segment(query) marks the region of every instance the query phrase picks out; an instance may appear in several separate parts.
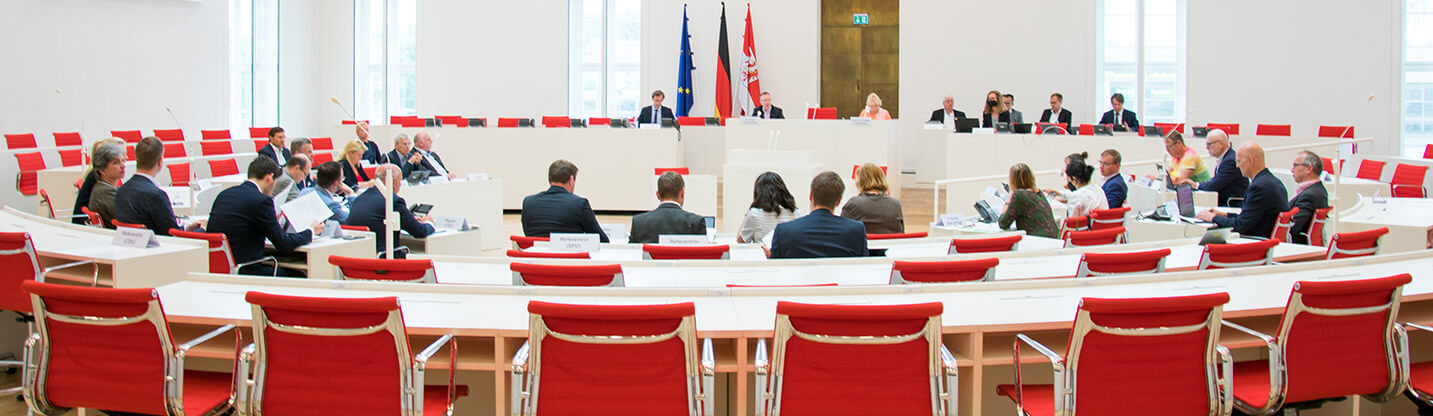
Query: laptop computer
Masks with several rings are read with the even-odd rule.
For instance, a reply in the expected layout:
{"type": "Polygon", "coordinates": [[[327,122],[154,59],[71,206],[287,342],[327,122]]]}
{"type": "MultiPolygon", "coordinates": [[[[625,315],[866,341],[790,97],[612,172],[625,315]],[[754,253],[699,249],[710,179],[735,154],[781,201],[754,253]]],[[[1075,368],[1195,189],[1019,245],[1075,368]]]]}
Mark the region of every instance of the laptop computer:
{"type": "Polygon", "coordinates": [[[1161,128],[1157,126],[1150,125],[1143,127],[1144,137],[1163,137],[1164,134],[1161,128]]]}
{"type": "Polygon", "coordinates": [[[1176,189],[1176,200],[1179,210],[1180,217],[1193,218],[1196,216],[1194,201],[1193,188],[1189,185],[1182,185],[1176,189]]]}
{"type": "Polygon", "coordinates": [[[995,122],[995,133],[1013,133],[1012,127],[1012,123],[1008,122],[995,122]]]}
{"type": "Polygon", "coordinates": [[[1219,244],[1227,244],[1233,238],[1234,238],[1231,227],[1223,227],[1219,228],[1213,228],[1206,230],[1199,243],[1199,245],[1219,244]]]}
{"type": "Polygon", "coordinates": [[[1094,125],[1093,128],[1093,134],[1096,135],[1113,136],[1113,132],[1110,127],[1111,126],[1105,125],[1094,125]]]}
{"type": "Polygon", "coordinates": [[[609,120],[609,127],[616,128],[625,128],[629,127],[629,119],[613,118],[609,120]]]}
{"type": "Polygon", "coordinates": [[[960,133],[971,133],[976,128],[980,127],[981,121],[980,119],[972,118],[958,118],[955,123],[956,131],[960,133]]]}
{"type": "Polygon", "coordinates": [[[1194,137],[1198,138],[1202,138],[1207,137],[1210,130],[1208,127],[1202,126],[1196,126],[1191,128],[1193,133],[1194,137]]]}
{"type": "Polygon", "coordinates": [[[468,120],[468,127],[486,127],[486,118],[473,118],[468,120]]]}
{"type": "Polygon", "coordinates": [[[1013,133],[1020,134],[1027,134],[1031,133],[1032,129],[1032,124],[1028,123],[1016,123],[1012,125],[1013,133]]]}

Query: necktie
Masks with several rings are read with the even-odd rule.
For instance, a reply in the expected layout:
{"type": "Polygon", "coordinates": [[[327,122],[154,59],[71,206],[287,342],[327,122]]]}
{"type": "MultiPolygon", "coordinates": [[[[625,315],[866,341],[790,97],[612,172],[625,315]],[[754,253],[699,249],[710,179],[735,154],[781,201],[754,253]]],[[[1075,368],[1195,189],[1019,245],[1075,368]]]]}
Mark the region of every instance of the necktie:
{"type": "Polygon", "coordinates": [[[655,106],[652,106],[652,123],[655,124],[659,122],[659,108],[655,106]]]}

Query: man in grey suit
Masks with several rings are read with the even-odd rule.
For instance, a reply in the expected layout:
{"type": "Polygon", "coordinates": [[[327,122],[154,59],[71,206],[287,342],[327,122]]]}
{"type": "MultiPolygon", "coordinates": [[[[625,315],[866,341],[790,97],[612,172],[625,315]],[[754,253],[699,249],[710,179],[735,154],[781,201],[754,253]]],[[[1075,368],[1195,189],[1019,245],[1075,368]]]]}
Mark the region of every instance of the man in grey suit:
{"type": "Polygon", "coordinates": [[[298,197],[304,188],[303,184],[308,182],[309,162],[307,156],[300,154],[293,154],[286,162],[283,168],[284,170],[282,174],[278,175],[274,187],[270,196],[278,196],[278,193],[282,192],[286,193],[283,197],[276,200],[276,202],[283,203],[298,197]]]}
{"type": "Polygon", "coordinates": [[[659,243],[659,235],[686,234],[706,235],[705,221],[702,216],[683,210],[682,205],[684,201],[684,181],[680,174],[673,172],[666,172],[659,177],[657,183],[657,196],[660,201],[658,207],[651,211],[633,216],[630,234],[630,242],[634,244],[643,243],[659,243]]]}
{"type": "Polygon", "coordinates": [[[1020,111],[1014,109],[1013,104],[1014,97],[1010,94],[1004,94],[1002,99],[1006,108],[1009,109],[1010,115],[1010,122],[1013,124],[1023,123],[1023,117],[1020,111]]]}

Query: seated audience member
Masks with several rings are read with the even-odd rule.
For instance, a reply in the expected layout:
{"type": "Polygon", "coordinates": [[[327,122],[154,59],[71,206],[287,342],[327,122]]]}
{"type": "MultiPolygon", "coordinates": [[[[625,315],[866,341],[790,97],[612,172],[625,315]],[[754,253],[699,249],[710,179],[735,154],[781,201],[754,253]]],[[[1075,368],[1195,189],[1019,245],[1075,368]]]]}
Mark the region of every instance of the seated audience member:
{"type": "Polygon", "coordinates": [[[113,221],[116,217],[114,209],[116,196],[119,185],[119,181],[123,179],[125,173],[126,151],[123,145],[111,143],[100,147],[92,161],[92,170],[97,174],[97,180],[91,194],[88,207],[92,211],[98,213],[102,220],[102,227],[114,229],[113,221]]]}
{"type": "Polygon", "coordinates": [[[1116,149],[1107,149],[1101,153],[1100,162],[1100,171],[1105,180],[1101,187],[1106,197],[1109,208],[1114,209],[1123,207],[1128,193],[1128,186],[1121,171],[1122,157],[1116,149]]]}
{"type": "Polygon", "coordinates": [[[424,157],[414,149],[412,140],[405,133],[399,133],[394,140],[394,149],[386,154],[385,159],[388,163],[401,167],[405,179],[424,157]]]}
{"type": "Polygon", "coordinates": [[[456,175],[450,172],[436,152],[432,151],[432,147],[433,141],[429,133],[420,131],[414,135],[414,147],[418,154],[422,156],[416,164],[414,170],[420,169],[429,171],[429,177],[444,177],[449,180],[455,179],[456,175]]]}
{"type": "Polygon", "coordinates": [[[656,90],[651,95],[652,105],[642,108],[637,118],[637,125],[651,124],[660,125],[663,119],[676,119],[671,109],[662,105],[665,95],[661,90],[656,90]]]}
{"type": "Polygon", "coordinates": [[[841,216],[863,222],[867,234],[895,234],[904,232],[903,213],[900,201],[889,196],[889,187],[884,173],[876,164],[868,163],[857,169],[856,185],[860,193],[850,198],[841,208],[841,216]]]}
{"type": "Polygon", "coordinates": [[[859,117],[865,117],[874,120],[891,120],[891,117],[888,111],[882,108],[882,100],[875,92],[868,94],[866,106],[859,115],[859,117]]]}
{"type": "Polygon", "coordinates": [[[1008,179],[1011,187],[1011,194],[998,221],[1000,229],[1010,229],[1013,222],[1016,229],[1025,231],[1028,235],[1052,238],[1058,238],[1060,226],[1055,222],[1049,203],[1036,185],[1033,173],[1025,163],[1018,163],[1011,167],[1008,179]]]}
{"type": "Polygon", "coordinates": [[[942,108],[933,111],[928,123],[940,123],[948,129],[953,129],[956,120],[966,118],[965,113],[954,108],[954,101],[953,96],[945,96],[942,102],[942,108]]]}
{"type": "Polygon", "coordinates": [[[1021,113],[1013,108],[1013,95],[1009,94],[1002,94],[1002,102],[1011,114],[1010,119],[1012,123],[1023,123],[1023,117],[1021,113]]]}
{"type": "Polygon", "coordinates": [[[269,195],[272,197],[279,197],[279,193],[284,193],[284,196],[275,200],[281,202],[287,202],[297,197],[305,188],[302,184],[307,181],[309,170],[309,159],[304,154],[294,154],[284,165],[282,174],[278,176],[274,188],[269,195]]]}
{"type": "MultiPolygon", "coordinates": [[[[377,187],[369,187],[353,200],[345,225],[365,227],[375,233],[376,251],[384,250],[388,235],[384,221],[384,205],[385,197],[377,187]]],[[[436,231],[428,214],[418,218],[410,210],[405,200],[399,194],[404,182],[398,177],[401,173],[401,169],[391,164],[379,165],[375,173],[376,180],[386,183],[392,183],[392,209],[398,219],[401,230],[416,238],[425,238],[436,231]]],[[[399,235],[398,230],[394,230],[391,236],[394,240],[396,248],[399,235]]],[[[395,253],[394,258],[404,258],[404,253],[395,253]]]]}
{"type": "Polygon", "coordinates": [[[292,154],[290,150],[286,147],[286,133],[282,127],[274,127],[269,130],[268,135],[269,145],[265,146],[258,151],[258,155],[267,157],[275,161],[278,165],[282,166],[292,154]]]}
{"type": "Polygon", "coordinates": [[[1053,93],[1050,98],[1050,108],[1045,110],[1040,119],[1040,123],[1054,123],[1058,124],[1068,132],[1072,127],[1072,112],[1062,107],[1063,97],[1062,93],[1053,93]]]}
{"type": "MultiPolygon", "coordinates": [[[[208,224],[208,233],[223,233],[227,237],[236,265],[264,258],[265,240],[272,244],[279,255],[292,255],[297,247],[310,243],[314,234],[322,234],[324,221],[315,221],[310,230],[294,233],[286,233],[277,220],[276,211],[272,198],[266,195],[275,187],[276,178],[281,174],[281,167],[270,158],[257,157],[248,165],[248,181],[220,192],[213,203],[208,224]]],[[[274,265],[265,263],[258,263],[239,268],[239,274],[268,276],[275,274],[274,265]]],[[[276,275],[291,277],[304,277],[303,272],[279,267],[276,275]]]]}
{"type": "Polygon", "coordinates": [[[865,227],[861,222],[833,215],[831,211],[839,203],[844,191],[844,184],[840,176],[834,172],[824,171],[812,179],[810,195],[811,214],[776,226],[769,251],[771,258],[863,257],[869,255],[865,227]]]}
{"type": "Polygon", "coordinates": [[[1216,129],[1209,132],[1206,143],[1206,147],[1211,156],[1219,160],[1217,167],[1210,179],[1201,183],[1188,178],[1180,178],[1175,185],[1190,184],[1194,189],[1218,193],[1218,205],[1226,207],[1231,206],[1238,206],[1249,185],[1248,179],[1244,177],[1237,166],[1237,153],[1231,148],[1228,135],[1222,130],[1216,129]]]}
{"type": "Polygon", "coordinates": [[[793,220],[803,215],[797,208],[795,200],[780,175],[773,172],[766,172],[758,176],[753,187],[753,201],[748,211],[744,217],[738,235],[738,243],[752,243],[761,242],[778,224],[793,220]]]}
{"type": "Polygon", "coordinates": [[[756,108],[752,114],[753,117],[765,119],[785,119],[781,108],[772,105],[772,98],[770,92],[762,92],[760,96],[760,101],[761,105],[756,108]]]}
{"type": "Polygon", "coordinates": [[[1094,168],[1085,163],[1083,158],[1077,158],[1070,161],[1062,172],[1062,176],[1066,179],[1067,187],[1074,191],[1060,190],[1052,193],[1056,194],[1066,203],[1067,218],[1090,215],[1094,210],[1109,209],[1108,199],[1101,187],[1094,186],[1091,181],[1094,168]]]}
{"type": "MultiPolygon", "coordinates": [[[[163,170],[164,146],[160,140],[154,137],[146,137],[137,144],[135,149],[136,171],[119,189],[115,197],[114,210],[116,219],[126,223],[142,225],[151,230],[157,235],[170,235],[170,230],[181,227],[176,220],[168,194],[160,189],[155,178],[163,170]]],[[[200,220],[184,225],[183,229],[191,231],[202,229],[206,221],[200,220]]],[[[115,139],[114,143],[122,145],[122,141],[115,139]]]]}
{"type": "Polygon", "coordinates": [[[1199,219],[1212,222],[1221,227],[1232,227],[1239,235],[1266,238],[1270,238],[1279,214],[1288,210],[1289,200],[1285,186],[1267,169],[1263,148],[1256,143],[1250,142],[1241,146],[1237,153],[1239,167],[1245,177],[1251,178],[1251,183],[1245,195],[1241,212],[1236,214],[1226,214],[1212,209],[1198,214],[1199,219]]]}
{"type": "Polygon", "coordinates": [[[1296,156],[1291,169],[1292,175],[1298,187],[1296,194],[1290,202],[1290,206],[1299,208],[1299,212],[1292,217],[1293,223],[1290,230],[1292,237],[1290,242],[1298,244],[1310,244],[1308,233],[1316,210],[1329,207],[1328,200],[1328,193],[1321,180],[1323,169],[1322,160],[1318,155],[1308,151],[1303,151],[1296,156]]]}
{"type": "MultiPolygon", "coordinates": [[[[315,159],[312,140],[308,138],[296,138],[290,145],[291,155],[304,155],[306,158],[306,165],[312,163],[315,159]]],[[[302,176],[295,176],[294,178],[299,186],[299,190],[305,189],[313,186],[313,181],[306,170],[302,176]]],[[[290,198],[297,196],[296,191],[290,198]]],[[[285,162],[284,166],[289,165],[285,162]]]]}
{"type": "Polygon", "coordinates": [[[369,138],[368,123],[365,121],[358,121],[355,127],[357,139],[363,144],[365,150],[362,155],[361,159],[375,165],[383,163],[384,156],[374,141],[369,138]]]}
{"type": "Polygon", "coordinates": [[[334,214],[327,219],[343,223],[349,217],[349,209],[344,198],[337,193],[341,183],[339,179],[341,169],[338,162],[329,161],[318,165],[316,177],[316,186],[304,190],[300,196],[314,192],[334,214]]]}
{"type": "MultiPolygon", "coordinates": [[[[361,188],[365,188],[373,186],[373,181],[363,167],[362,164],[363,145],[359,142],[355,140],[350,142],[344,146],[342,155],[340,162],[342,169],[341,177],[343,186],[356,192],[361,188]]],[[[399,172],[403,172],[401,166],[399,172]]]]}
{"type": "Polygon", "coordinates": [[[522,206],[521,221],[525,235],[531,237],[547,237],[554,233],[577,233],[598,234],[601,242],[609,242],[609,238],[600,227],[588,200],[574,194],[578,166],[566,160],[557,160],[550,165],[548,171],[550,189],[524,198],[522,206]]]}
{"type": "Polygon", "coordinates": [[[630,232],[630,243],[659,243],[659,235],[670,235],[685,234],[706,235],[705,221],[702,216],[682,209],[685,194],[684,181],[681,175],[675,172],[665,172],[657,180],[657,196],[660,202],[654,210],[633,216],[630,232]]]}
{"type": "MultiPolygon", "coordinates": [[[[98,174],[91,167],[83,176],[83,181],[76,194],[76,199],[71,212],[72,217],[71,222],[75,224],[82,225],[86,224],[88,220],[87,216],[81,210],[82,207],[88,208],[93,188],[97,182],[98,174]]],[[[101,146],[107,143],[117,143],[124,147],[125,143],[122,139],[112,137],[95,142],[92,146],[91,155],[97,154],[101,146]]]]}
{"type": "Polygon", "coordinates": [[[1139,123],[1135,113],[1124,109],[1123,105],[1125,100],[1123,94],[1116,93],[1111,96],[1111,103],[1112,109],[1103,114],[1099,124],[1104,125],[1113,125],[1113,131],[1139,131],[1139,123]]]}
{"type": "Polygon", "coordinates": [[[997,122],[1003,122],[1007,123],[1011,121],[1011,114],[1002,101],[1002,94],[997,90],[988,91],[986,102],[982,114],[982,127],[993,128],[997,122]]]}
{"type": "Polygon", "coordinates": [[[1169,184],[1179,184],[1189,182],[1204,182],[1210,180],[1211,174],[1196,151],[1186,146],[1182,135],[1176,131],[1171,133],[1163,139],[1169,158],[1165,159],[1165,168],[1169,184]]]}

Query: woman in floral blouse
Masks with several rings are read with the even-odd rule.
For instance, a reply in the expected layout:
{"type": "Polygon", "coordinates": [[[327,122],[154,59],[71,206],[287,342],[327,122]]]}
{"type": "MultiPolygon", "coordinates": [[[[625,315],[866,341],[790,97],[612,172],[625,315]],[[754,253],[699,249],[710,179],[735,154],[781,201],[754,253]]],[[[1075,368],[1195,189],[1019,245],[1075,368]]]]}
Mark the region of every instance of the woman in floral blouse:
{"type": "Polygon", "coordinates": [[[1011,195],[999,220],[999,224],[1002,229],[1009,229],[1013,222],[1016,229],[1023,230],[1029,235],[1053,238],[1058,238],[1059,228],[1053,217],[1049,203],[1036,185],[1031,169],[1025,163],[1018,163],[1011,167],[1009,174],[1009,181],[1011,188],[1011,195]]]}

